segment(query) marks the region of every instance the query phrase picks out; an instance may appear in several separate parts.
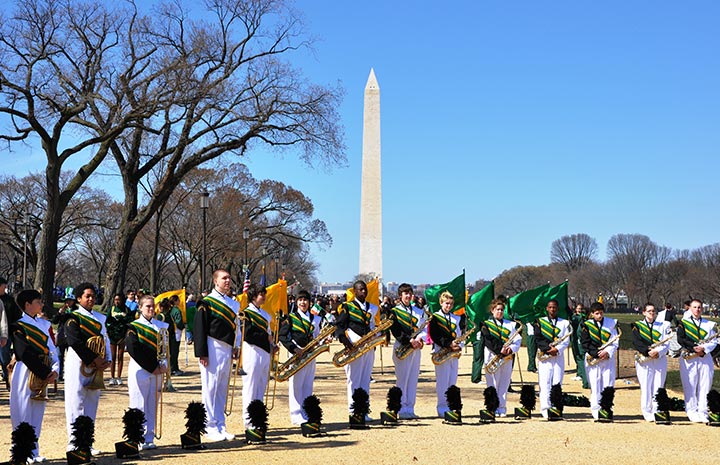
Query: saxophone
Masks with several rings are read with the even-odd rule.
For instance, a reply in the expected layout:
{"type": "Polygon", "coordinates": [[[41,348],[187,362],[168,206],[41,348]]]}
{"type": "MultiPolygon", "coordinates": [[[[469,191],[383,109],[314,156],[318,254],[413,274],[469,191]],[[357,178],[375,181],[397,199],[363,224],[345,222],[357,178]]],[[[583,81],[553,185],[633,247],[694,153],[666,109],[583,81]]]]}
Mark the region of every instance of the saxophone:
{"type": "MultiPolygon", "coordinates": [[[[493,358],[489,360],[485,367],[486,373],[489,374],[494,374],[508,360],[512,359],[513,354],[507,355],[503,355],[500,353],[493,355],[493,358]]],[[[510,334],[506,342],[502,346],[501,350],[510,346],[513,342],[516,337],[522,333],[522,323],[516,322],[519,326],[510,334]]]]}
{"type": "Polygon", "coordinates": [[[293,355],[285,362],[278,367],[276,375],[277,381],[282,382],[286,381],[322,353],[329,351],[330,347],[330,343],[324,341],[335,332],[335,325],[326,325],[315,338],[302,348],[302,351],[293,355]]]}
{"type": "MultiPolygon", "coordinates": [[[[48,401],[47,390],[48,384],[45,380],[40,378],[28,369],[29,373],[28,382],[28,387],[32,393],[30,397],[31,400],[40,401],[48,401]]],[[[41,355],[41,360],[43,364],[49,367],[50,365],[50,359],[49,355],[41,355]]]]}
{"type": "MultiPolygon", "coordinates": [[[[698,357],[700,355],[696,352],[692,352],[684,348],[681,351],[680,355],[683,359],[688,360],[698,357]]],[[[705,344],[712,341],[720,336],[720,332],[716,332],[713,335],[695,343],[696,346],[705,344]]]]}
{"type": "MultiPolygon", "coordinates": [[[[450,359],[453,358],[459,358],[461,355],[461,351],[453,351],[450,346],[442,348],[436,352],[433,353],[431,360],[434,365],[442,365],[450,359]]],[[[468,326],[465,332],[453,340],[451,344],[458,344],[464,342],[472,333],[475,326],[472,321],[468,321],[468,326]]]]}
{"type": "MultiPolygon", "coordinates": [[[[396,348],[394,352],[395,356],[400,360],[404,360],[411,354],[414,349],[411,343],[409,343],[396,348]]],[[[431,316],[426,315],[426,318],[422,325],[418,327],[419,328],[410,335],[410,341],[414,339],[428,326],[431,316]]]]}
{"type": "MultiPolygon", "coordinates": [[[[620,339],[622,335],[622,330],[616,326],[618,334],[612,337],[602,345],[598,349],[598,351],[603,350],[608,347],[616,341],[620,339]]],[[[598,357],[594,357],[587,353],[585,359],[588,366],[596,366],[603,360],[598,357]]]]}
{"type": "MultiPolygon", "coordinates": [[[[641,352],[636,351],[634,355],[635,361],[639,364],[644,364],[651,358],[648,356],[643,356],[641,352]]],[[[648,351],[656,348],[673,338],[675,334],[670,334],[669,336],[652,344],[648,347],[648,351]]]]}
{"type": "Polygon", "coordinates": [[[384,319],[374,329],[363,336],[350,348],[346,348],[334,354],[333,359],[333,364],[337,367],[342,367],[354,361],[377,346],[385,343],[385,337],[382,333],[392,326],[393,319],[384,319]]]}
{"type": "MultiPolygon", "coordinates": [[[[569,329],[568,333],[554,341],[550,342],[550,348],[555,347],[570,336],[572,331],[570,330],[569,329]]],[[[546,361],[555,356],[547,354],[548,353],[543,353],[537,357],[538,362],[539,361],[546,361]]]]}
{"type": "MultiPolygon", "coordinates": [[[[90,390],[101,390],[105,389],[104,381],[103,377],[104,371],[86,365],[82,362],[80,371],[82,376],[92,378],[84,387],[90,390]]],[[[102,335],[93,336],[87,339],[86,345],[97,357],[104,358],[106,357],[106,348],[104,336],[102,335]]]]}

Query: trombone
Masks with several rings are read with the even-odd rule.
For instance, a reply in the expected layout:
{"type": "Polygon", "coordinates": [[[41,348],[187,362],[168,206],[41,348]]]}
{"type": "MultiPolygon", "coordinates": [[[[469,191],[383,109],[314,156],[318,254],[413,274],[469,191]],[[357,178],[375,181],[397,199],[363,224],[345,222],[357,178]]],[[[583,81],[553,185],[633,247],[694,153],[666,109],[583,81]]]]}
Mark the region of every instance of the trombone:
{"type": "Polygon", "coordinates": [[[274,327],[271,323],[270,327],[274,330],[271,343],[271,354],[268,377],[268,383],[265,392],[265,404],[268,410],[272,410],[274,406],[277,384],[280,365],[279,358],[280,349],[278,345],[279,341],[279,334],[280,320],[283,316],[281,310],[279,310],[276,316],[274,327]],[[273,382],[272,395],[270,399],[269,391],[271,381],[273,382]],[[268,398],[270,400],[270,404],[268,407],[268,398]]]}
{"type": "MultiPolygon", "coordinates": [[[[156,381],[155,400],[156,413],[155,418],[155,427],[154,436],[157,440],[162,438],[163,403],[164,382],[163,384],[164,373],[161,373],[155,376],[156,381]]],[[[158,367],[165,366],[167,369],[167,361],[169,349],[169,334],[167,328],[161,328],[158,330],[157,341],[157,353],[158,367]]]]}
{"type": "Polygon", "coordinates": [[[226,400],[224,410],[225,415],[227,416],[231,415],[233,411],[234,399],[237,382],[237,378],[242,368],[242,348],[245,335],[245,326],[244,322],[245,316],[245,311],[239,310],[235,320],[236,327],[235,340],[237,342],[238,331],[240,335],[239,345],[233,348],[233,359],[237,353],[237,356],[234,369],[231,364],[231,373],[228,380],[228,386],[226,392],[226,400]]]}

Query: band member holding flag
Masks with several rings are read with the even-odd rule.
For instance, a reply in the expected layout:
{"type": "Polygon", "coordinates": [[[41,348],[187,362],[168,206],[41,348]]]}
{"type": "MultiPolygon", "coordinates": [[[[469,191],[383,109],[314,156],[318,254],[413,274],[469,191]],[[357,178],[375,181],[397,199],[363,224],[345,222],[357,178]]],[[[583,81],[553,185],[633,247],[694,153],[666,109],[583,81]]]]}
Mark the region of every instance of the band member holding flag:
{"type": "Polygon", "coordinates": [[[558,317],[559,302],[555,299],[550,299],[546,307],[547,316],[539,318],[534,325],[534,331],[538,350],[547,357],[541,357],[537,364],[538,370],[541,415],[547,419],[550,404],[550,391],[553,385],[562,384],[564,374],[565,358],[565,351],[570,343],[570,335],[572,331],[570,323],[566,320],[558,317]]]}
{"type": "Polygon", "coordinates": [[[219,269],[213,273],[214,288],[211,293],[198,302],[194,322],[194,353],[199,358],[202,389],[202,400],[207,413],[206,440],[211,441],[233,440],[235,436],[226,430],[224,409],[228,392],[228,383],[232,365],[233,349],[237,345],[236,338],[240,332],[235,330],[240,303],[230,296],[232,281],[230,274],[225,270],[219,269]]]}
{"type": "Polygon", "coordinates": [[[428,336],[425,327],[425,316],[423,310],[413,305],[413,290],[411,284],[403,283],[397,288],[401,300],[392,310],[393,324],[390,329],[395,339],[395,346],[393,352],[393,358],[397,380],[396,384],[402,391],[401,408],[398,415],[402,419],[417,419],[418,417],[415,413],[416,392],[420,369],[423,341],[428,336]],[[410,345],[414,349],[403,359],[398,358],[395,350],[410,345]]]}
{"type": "MultiPolygon", "coordinates": [[[[10,327],[16,361],[11,382],[10,401],[10,413],[12,428],[14,429],[24,421],[34,427],[36,436],[40,437],[46,404],[45,400],[47,385],[57,379],[59,371],[59,361],[56,348],[50,336],[50,322],[37,316],[42,312],[43,302],[41,294],[35,290],[22,290],[16,299],[18,305],[23,311],[22,317],[10,327]]],[[[39,445],[35,443],[34,462],[44,462],[45,458],[39,455],[39,445]]]]}

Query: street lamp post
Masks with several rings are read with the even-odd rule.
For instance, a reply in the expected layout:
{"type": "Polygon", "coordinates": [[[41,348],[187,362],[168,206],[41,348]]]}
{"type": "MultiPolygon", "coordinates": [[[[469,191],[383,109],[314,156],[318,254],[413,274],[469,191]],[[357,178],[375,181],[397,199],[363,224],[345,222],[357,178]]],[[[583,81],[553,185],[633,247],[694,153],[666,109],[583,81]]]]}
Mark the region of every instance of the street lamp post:
{"type": "Polygon", "coordinates": [[[201,268],[201,292],[206,290],[206,243],[207,233],[206,214],[209,207],[209,194],[206,190],[205,192],[201,193],[200,204],[202,211],[202,245],[201,268]]]}
{"type": "Polygon", "coordinates": [[[245,270],[249,269],[248,256],[248,243],[250,235],[250,231],[248,227],[243,228],[244,250],[244,268],[245,270]]]}

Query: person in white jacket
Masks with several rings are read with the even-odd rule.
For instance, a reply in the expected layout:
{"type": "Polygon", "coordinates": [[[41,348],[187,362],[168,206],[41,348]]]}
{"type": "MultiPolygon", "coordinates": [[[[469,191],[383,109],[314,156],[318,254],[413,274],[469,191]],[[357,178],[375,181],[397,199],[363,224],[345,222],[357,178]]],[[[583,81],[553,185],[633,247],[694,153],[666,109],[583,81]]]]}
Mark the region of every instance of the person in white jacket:
{"type": "Polygon", "coordinates": [[[637,353],[635,365],[641,393],[640,399],[642,415],[646,421],[654,421],[657,408],[657,404],[654,399],[658,389],[664,387],[667,370],[667,357],[671,335],[670,322],[658,318],[658,313],[654,305],[646,302],[643,312],[644,319],[636,322],[632,325],[633,335],[633,345],[637,353]]]}
{"type": "Polygon", "coordinates": [[[562,385],[564,375],[565,357],[565,351],[568,347],[570,342],[570,334],[572,330],[569,321],[558,316],[559,304],[557,300],[553,299],[547,303],[546,310],[547,316],[538,319],[534,325],[534,330],[537,346],[540,353],[538,364],[538,373],[540,397],[540,409],[542,417],[547,418],[550,405],[550,391],[553,385],[562,385]]]}

